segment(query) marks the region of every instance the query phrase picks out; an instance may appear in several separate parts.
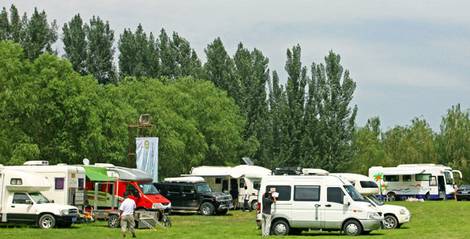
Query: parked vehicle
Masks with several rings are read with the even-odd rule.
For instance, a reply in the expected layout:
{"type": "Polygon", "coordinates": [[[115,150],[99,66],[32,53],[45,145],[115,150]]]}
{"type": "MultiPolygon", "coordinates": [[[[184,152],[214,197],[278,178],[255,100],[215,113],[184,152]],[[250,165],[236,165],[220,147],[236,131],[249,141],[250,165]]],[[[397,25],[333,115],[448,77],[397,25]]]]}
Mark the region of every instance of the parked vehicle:
{"type": "Polygon", "coordinates": [[[409,197],[428,199],[450,199],[454,197],[455,190],[454,187],[454,173],[458,174],[461,179],[463,174],[458,170],[454,170],[451,168],[446,166],[435,164],[403,164],[396,167],[390,167],[374,166],[369,169],[369,177],[375,181],[379,186],[380,196],[386,196],[388,200],[405,199],[409,197]]]}
{"type": "Polygon", "coordinates": [[[263,167],[250,165],[238,165],[240,166],[229,167],[203,166],[192,168],[190,175],[203,177],[214,192],[224,192],[226,193],[234,191],[239,193],[237,197],[239,205],[243,205],[244,201],[243,195],[244,195],[246,190],[250,196],[249,197],[248,202],[252,209],[255,210],[257,205],[258,195],[261,179],[264,176],[271,174],[271,170],[263,167]]]}
{"type": "Polygon", "coordinates": [[[202,177],[177,177],[173,178],[167,178],[162,182],[155,184],[159,191],[172,202],[172,210],[174,211],[187,212],[185,211],[194,212],[198,212],[206,216],[216,214],[226,214],[229,209],[233,208],[232,199],[231,195],[221,192],[213,192],[209,185],[205,181],[202,177]]]}
{"type": "Polygon", "coordinates": [[[387,205],[382,201],[378,199],[375,195],[379,194],[379,188],[377,184],[368,177],[364,175],[348,173],[332,173],[331,176],[337,176],[349,181],[356,189],[360,193],[372,204],[378,208],[382,212],[384,216],[383,227],[386,229],[390,229],[399,228],[405,223],[409,222],[411,218],[411,214],[408,209],[402,206],[392,205],[387,205]]]}
{"type": "Polygon", "coordinates": [[[49,182],[47,178],[39,174],[13,169],[6,167],[0,167],[0,223],[7,223],[34,224],[41,228],[46,229],[52,228],[58,226],[69,227],[77,220],[78,214],[78,208],[73,206],[52,203],[41,193],[49,191],[50,187],[49,182]]]}
{"type": "Polygon", "coordinates": [[[466,201],[470,200],[470,185],[461,185],[456,192],[456,197],[457,201],[459,201],[466,200],[466,201]]]}
{"type": "Polygon", "coordinates": [[[53,165],[49,165],[48,161],[28,161],[20,166],[8,166],[9,168],[16,169],[27,172],[35,173],[44,176],[49,181],[49,185],[51,185],[47,191],[43,191],[42,194],[56,203],[77,206],[79,208],[83,208],[85,197],[84,191],[85,181],[85,171],[83,167],[63,164],[53,165]]]}
{"type": "MultiPolygon", "coordinates": [[[[381,227],[381,223],[383,216],[381,212],[362,197],[348,181],[334,176],[267,176],[262,179],[259,197],[259,201],[264,194],[274,188],[278,194],[277,201],[273,206],[272,213],[272,222],[271,233],[275,235],[300,234],[304,230],[310,229],[332,231],[338,230],[343,232],[348,235],[353,235],[366,234],[381,227]]],[[[260,211],[262,211],[262,204],[260,204],[260,211]]]]}
{"type": "MultiPolygon", "coordinates": [[[[108,225],[111,227],[119,227],[119,216],[117,210],[120,204],[124,199],[124,195],[126,192],[131,194],[130,198],[136,202],[136,214],[141,214],[153,218],[157,221],[161,216],[161,212],[168,212],[171,208],[171,202],[160,193],[153,184],[151,176],[140,170],[122,167],[118,167],[110,164],[96,164],[93,166],[84,166],[87,178],[86,187],[86,192],[88,204],[92,207],[96,218],[101,219],[108,219],[108,225]]],[[[142,227],[142,224],[137,225],[142,227]]]]}

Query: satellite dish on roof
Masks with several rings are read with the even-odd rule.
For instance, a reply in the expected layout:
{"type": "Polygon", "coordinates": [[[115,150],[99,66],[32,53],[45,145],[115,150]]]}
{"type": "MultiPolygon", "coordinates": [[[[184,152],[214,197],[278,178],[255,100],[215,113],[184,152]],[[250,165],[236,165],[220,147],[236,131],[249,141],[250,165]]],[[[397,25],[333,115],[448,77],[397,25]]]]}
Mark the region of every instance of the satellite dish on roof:
{"type": "Polygon", "coordinates": [[[90,163],[89,159],[85,158],[84,158],[82,162],[83,162],[84,165],[89,165],[90,163]]]}
{"type": "Polygon", "coordinates": [[[242,159],[246,165],[252,165],[250,166],[254,165],[254,162],[248,157],[242,157],[242,159]]]}

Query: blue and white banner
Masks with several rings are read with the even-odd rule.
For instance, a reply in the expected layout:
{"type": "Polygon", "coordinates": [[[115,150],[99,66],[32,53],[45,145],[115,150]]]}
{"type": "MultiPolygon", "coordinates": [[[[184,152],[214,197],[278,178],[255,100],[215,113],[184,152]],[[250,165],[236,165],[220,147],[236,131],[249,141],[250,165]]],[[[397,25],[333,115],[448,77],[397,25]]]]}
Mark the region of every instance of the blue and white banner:
{"type": "Polygon", "coordinates": [[[158,143],[159,138],[155,137],[140,137],[136,139],[136,162],[137,168],[147,173],[152,177],[154,182],[158,182],[158,143]]]}

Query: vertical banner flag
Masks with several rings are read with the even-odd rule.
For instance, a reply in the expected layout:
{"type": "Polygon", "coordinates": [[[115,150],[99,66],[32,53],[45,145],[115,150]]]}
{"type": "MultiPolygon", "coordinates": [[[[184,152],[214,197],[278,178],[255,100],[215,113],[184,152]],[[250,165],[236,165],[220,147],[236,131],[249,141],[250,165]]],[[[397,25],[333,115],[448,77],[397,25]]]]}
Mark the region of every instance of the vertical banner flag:
{"type": "Polygon", "coordinates": [[[155,137],[140,137],[136,139],[136,162],[137,168],[147,173],[152,177],[154,182],[158,182],[158,142],[159,138],[155,137]]]}

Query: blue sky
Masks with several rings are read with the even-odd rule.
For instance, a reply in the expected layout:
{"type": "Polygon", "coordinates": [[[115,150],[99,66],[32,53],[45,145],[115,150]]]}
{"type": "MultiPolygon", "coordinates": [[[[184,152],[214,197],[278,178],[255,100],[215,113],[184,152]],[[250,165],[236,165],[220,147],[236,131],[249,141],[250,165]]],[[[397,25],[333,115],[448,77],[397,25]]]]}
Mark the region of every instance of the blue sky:
{"type": "Polygon", "coordinates": [[[470,107],[470,28],[470,1],[396,0],[392,1],[370,0],[353,1],[325,0],[318,1],[304,0],[283,1],[267,0],[170,0],[166,1],[152,0],[145,1],[141,0],[126,1],[122,0],[91,0],[71,1],[55,0],[41,1],[7,0],[5,6],[13,3],[22,11],[31,12],[34,6],[46,10],[50,19],[56,19],[60,26],[78,12],[87,20],[94,14],[109,21],[117,36],[125,28],[134,28],[141,22],[146,31],[158,32],[163,26],[168,31],[175,31],[189,40],[201,57],[207,44],[219,35],[230,53],[234,52],[239,41],[248,47],[260,49],[270,60],[270,68],[278,71],[285,81],[284,65],[286,49],[298,43],[302,46],[303,64],[310,65],[313,61],[320,62],[330,49],[341,55],[343,66],[350,71],[357,84],[354,102],[359,108],[357,123],[362,126],[369,117],[377,116],[381,118],[383,129],[408,124],[413,117],[424,117],[434,130],[438,130],[441,119],[451,105],[460,103],[465,110],[470,107]]]}

